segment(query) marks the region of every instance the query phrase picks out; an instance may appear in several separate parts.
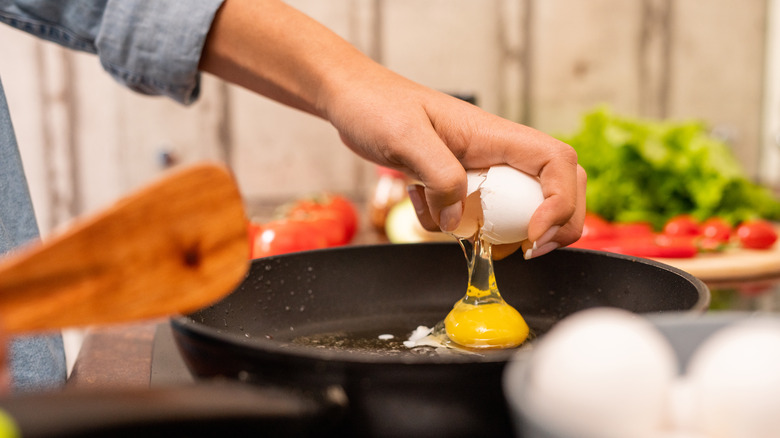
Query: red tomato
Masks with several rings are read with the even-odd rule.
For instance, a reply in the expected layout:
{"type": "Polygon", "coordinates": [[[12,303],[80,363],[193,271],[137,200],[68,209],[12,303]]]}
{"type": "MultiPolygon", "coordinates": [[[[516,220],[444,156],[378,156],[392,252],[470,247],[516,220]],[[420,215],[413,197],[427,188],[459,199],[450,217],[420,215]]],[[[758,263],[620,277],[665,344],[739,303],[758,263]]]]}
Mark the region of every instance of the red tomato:
{"type": "Polygon", "coordinates": [[[625,238],[620,241],[616,247],[612,248],[613,252],[640,257],[663,258],[687,258],[696,257],[698,250],[692,238],[670,236],[662,234],[657,235],[643,236],[631,238],[625,238]]]}
{"type": "Polygon", "coordinates": [[[329,195],[329,202],[326,204],[329,209],[336,212],[341,218],[345,227],[347,243],[352,240],[358,230],[359,222],[359,215],[356,208],[353,203],[343,196],[333,195],[329,195]]]}
{"type": "Polygon", "coordinates": [[[647,235],[640,235],[613,237],[606,239],[579,241],[570,246],[577,248],[582,248],[598,250],[646,258],[690,258],[696,256],[698,249],[693,238],[674,237],[662,235],[651,234],[647,235]]]}
{"type": "Polygon", "coordinates": [[[254,250],[255,240],[259,235],[262,231],[262,225],[251,221],[249,221],[247,231],[248,231],[249,247],[249,257],[252,258],[254,250]]]}
{"type": "Polygon", "coordinates": [[[615,237],[616,232],[613,226],[607,221],[598,215],[590,212],[587,212],[585,218],[582,233],[580,240],[600,240],[615,237]]]}
{"type": "Polygon", "coordinates": [[[359,216],[357,210],[350,200],[340,195],[326,193],[309,198],[303,199],[296,201],[290,205],[284,207],[287,217],[304,217],[308,219],[316,219],[318,214],[323,214],[339,220],[344,233],[344,241],[340,244],[345,244],[351,241],[354,237],[357,231],[359,220],[359,216]]]}
{"type": "Polygon", "coordinates": [[[671,236],[696,236],[701,235],[701,229],[699,224],[692,216],[685,214],[671,218],[665,225],[663,231],[664,234],[671,236]]]}
{"type": "Polygon", "coordinates": [[[656,245],[664,249],[660,251],[666,255],[657,255],[656,257],[679,258],[687,258],[696,256],[700,249],[700,238],[696,236],[670,236],[662,233],[656,235],[654,239],[656,245]]]}
{"type": "Polygon", "coordinates": [[[728,246],[728,241],[724,241],[719,239],[704,236],[700,236],[694,239],[697,246],[701,252],[717,252],[725,250],[728,246]]]}
{"type": "Polygon", "coordinates": [[[771,222],[759,219],[746,221],[740,224],[736,230],[736,235],[742,247],[753,249],[767,249],[773,246],[778,237],[776,231],[771,222]]]}
{"type": "MultiPolygon", "coordinates": [[[[598,216],[587,213],[582,238],[570,246],[577,248],[586,248],[640,257],[653,258],[688,258],[695,257],[698,252],[697,239],[692,235],[679,235],[658,233],[654,232],[651,224],[644,222],[610,224],[598,216]]],[[[678,223],[683,224],[680,219],[678,223]]],[[[674,232],[679,232],[675,228],[674,232]]]]}
{"type": "Polygon", "coordinates": [[[653,229],[651,224],[646,222],[631,222],[627,223],[618,223],[612,224],[618,236],[635,237],[644,236],[648,236],[653,234],[653,229]]]}
{"type": "Polygon", "coordinates": [[[328,247],[346,245],[349,241],[347,235],[348,229],[344,226],[343,219],[336,213],[329,210],[322,211],[306,214],[300,213],[290,218],[304,222],[315,232],[324,237],[328,247]]]}
{"type": "Polygon", "coordinates": [[[314,227],[310,221],[305,221],[290,219],[285,219],[270,222],[264,225],[261,232],[255,236],[252,251],[252,257],[257,258],[293,252],[324,248],[328,246],[327,240],[320,230],[314,227]]]}
{"type": "Polygon", "coordinates": [[[730,242],[732,228],[730,224],[723,219],[718,217],[713,217],[708,219],[701,224],[701,233],[704,238],[716,242],[730,242]]]}

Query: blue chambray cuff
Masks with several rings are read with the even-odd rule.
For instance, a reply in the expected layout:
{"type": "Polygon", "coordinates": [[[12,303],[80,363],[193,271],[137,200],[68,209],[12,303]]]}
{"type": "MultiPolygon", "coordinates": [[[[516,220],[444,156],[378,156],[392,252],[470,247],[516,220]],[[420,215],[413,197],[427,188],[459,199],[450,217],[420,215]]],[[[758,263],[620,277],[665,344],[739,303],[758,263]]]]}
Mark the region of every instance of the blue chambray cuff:
{"type": "Polygon", "coordinates": [[[101,27],[96,39],[96,47],[102,65],[116,80],[133,90],[144,94],[168,96],[183,104],[190,104],[198,98],[200,79],[198,65],[207,36],[215,15],[224,0],[151,1],[145,0],[108,0],[101,27]]]}

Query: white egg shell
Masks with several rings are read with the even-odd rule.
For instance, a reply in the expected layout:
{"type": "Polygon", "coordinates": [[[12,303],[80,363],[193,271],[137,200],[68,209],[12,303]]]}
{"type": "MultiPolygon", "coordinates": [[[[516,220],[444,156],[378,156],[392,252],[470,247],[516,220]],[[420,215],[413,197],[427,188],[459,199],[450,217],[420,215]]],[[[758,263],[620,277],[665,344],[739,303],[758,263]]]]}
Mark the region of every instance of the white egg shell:
{"type": "Polygon", "coordinates": [[[674,431],[684,431],[693,435],[692,416],[693,396],[691,386],[689,380],[683,376],[679,376],[673,383],[670,389],[670,394],[667,409],[670,429],[674,431]]]}
{"type": "Polygon", "coordinates": [[[479,189],[484,182],[487,174],[487,169],[481,170],[472,170],[467,172],[467,195],[461,220],[458,228],[451,233],[462,238],[469,238],[474,237],[479,229],[483,217],[479,189]]]}
{"type": "Polygon", "coordinates": [[[687,374],[693,396],[692,419],[694,429],[708,436],[730,438],[767,438],[780,436],[780,320],[750,320],[723,328],[706,340],[694,353],[689,363],[687,374]]]}
{"type": "Polygon", "coordinates": [[[533,214],[544,199],[539,179],[506,165],[497,165],[485,170],[467,171],[468,185],[468,193],[461,223],[453,233],[460,238],[474,237],[481,226],[482,236],[484,240],[494,244],[504,244],[524,241],[528,236],[528,225],[533,214]]]}
{"type": "Polygon", "coordinates": [[[597,308],[579,312],[564,319],[539,341],[529,361],[525,397],[529,414],[562,436],[615,438],[660,436],[668,423],[667,405],[671,387],[677,375],[677,364],[674,351],[666,339],[645,319],[629,312],[610,308],[597,308]]]}

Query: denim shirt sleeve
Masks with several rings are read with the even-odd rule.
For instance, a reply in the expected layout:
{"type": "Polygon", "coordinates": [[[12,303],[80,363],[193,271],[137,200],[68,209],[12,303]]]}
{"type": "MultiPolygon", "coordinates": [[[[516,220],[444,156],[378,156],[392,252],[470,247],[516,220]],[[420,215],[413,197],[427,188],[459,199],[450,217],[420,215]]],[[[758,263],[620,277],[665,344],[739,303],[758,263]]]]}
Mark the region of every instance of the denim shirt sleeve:
{"type": "Polygon", "coordinates": [[[104,69],[122,84],[140,93],[168,96],[181,103],[188,104],[197,99],[200,79],[198,65],[206,38],[215,14],[224,0],[84,0],[74,1],[52,0],[0,0],[0,21],[37,36],[70,48],[97,54],[104,69]]]}

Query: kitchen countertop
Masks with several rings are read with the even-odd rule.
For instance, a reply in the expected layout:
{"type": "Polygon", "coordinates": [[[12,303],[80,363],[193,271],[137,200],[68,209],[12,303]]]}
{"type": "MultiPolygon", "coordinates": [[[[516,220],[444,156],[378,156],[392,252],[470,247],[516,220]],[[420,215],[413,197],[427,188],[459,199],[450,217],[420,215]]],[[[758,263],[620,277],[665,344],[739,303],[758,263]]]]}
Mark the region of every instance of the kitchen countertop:
{"type": "Polygon", "coordinates": [[[81,349],[74,365],[67,385],[71,387],[103,389],[114,388],[137,388],[148,387],[150,382],[153,342],[157,326],[163,321],[146,321],[146,322],[105,327],[98,327],[87,329],[81,349]]]}
{"type": "MultiPolygon", "coordinates": [[[[152,380],[152,359],[156,331],[161,327],[165,327],[166,319],[129,324],[90,328],[86,330],[84,340],[67,385],[74,388],[104,389],[125,388],[148,388],[152,380]]],[[[780,312],[780,276],[731,281],[706,282],[713,295],[709,312],[730,311],[780,312]]],[[[381,241],[379,236],[362,236],[355,243],[365,243],[381,241]]]]}

